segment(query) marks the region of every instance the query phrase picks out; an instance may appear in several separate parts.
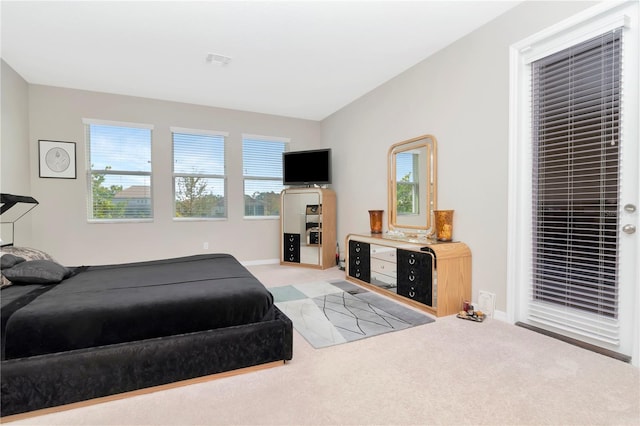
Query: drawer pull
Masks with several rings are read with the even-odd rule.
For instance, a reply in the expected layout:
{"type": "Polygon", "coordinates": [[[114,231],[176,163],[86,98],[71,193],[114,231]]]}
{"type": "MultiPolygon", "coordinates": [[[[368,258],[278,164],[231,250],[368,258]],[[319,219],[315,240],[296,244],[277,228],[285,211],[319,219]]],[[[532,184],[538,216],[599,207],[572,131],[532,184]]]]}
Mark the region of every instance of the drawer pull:
{"type": "Polygon", "coordinates": [[[359,253],[361,250],[359,246],[357,247],[356,247],[354,251],[357,253],[359,253]]]}
{"type": "Polygon", "coordinates": [[[409,281],[413,282],[414,280],[415,282],[415,275],[409,275],[408,277],[409,281]]]}
{"type": "Polygon", "coordinates": [[[410,297],[413,298],[415,297],[416,293],[414,291],[410,291],[409,294],[410,297]]]}
{"type": "Polygon", "coordinates": [[[361,262],[359,258],[358,257],[355,261],[355,263],[358,267],[361,263],[361,262]]]}
{"type": "Polygon", "coordinates": [[[412,257],[409,259],[408,260],[409,265],[414,265],[416,261],[415,258],[412,257]]]}

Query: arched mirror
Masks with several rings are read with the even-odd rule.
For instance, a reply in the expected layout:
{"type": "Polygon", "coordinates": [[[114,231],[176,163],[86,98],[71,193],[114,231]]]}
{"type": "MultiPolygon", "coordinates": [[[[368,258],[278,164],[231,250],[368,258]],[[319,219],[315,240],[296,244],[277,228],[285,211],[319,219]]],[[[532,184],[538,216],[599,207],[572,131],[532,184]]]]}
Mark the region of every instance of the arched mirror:
{"type": "Polygon", "coordinates": [[[437,207],[437,172],[436,139],[430,135],[425,135],[395,144],[390,147],[388,156],[389,166],[389,189],[388,193],[389,203],[389,232],[406,233],[428,236],[433,235],[433,212],[437,207]]]}

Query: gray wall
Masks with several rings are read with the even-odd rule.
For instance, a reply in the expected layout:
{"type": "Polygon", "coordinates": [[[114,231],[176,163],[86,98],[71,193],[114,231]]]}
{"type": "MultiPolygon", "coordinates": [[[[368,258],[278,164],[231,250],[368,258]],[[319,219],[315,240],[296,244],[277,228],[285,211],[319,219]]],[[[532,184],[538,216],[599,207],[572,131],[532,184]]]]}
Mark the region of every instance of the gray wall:
{"type": "Polygon", "coordinates": [[[438,208],[454,210],[454,238],[469,244],[473,258],[473,297],[476,301],[479,289],[496,294],[496,309],[506,311],[506,282],[509,92],[509,46],[593,4],[581,2],[526,2],[437,53],[324,120],[322,130],[325,144],[332,147],[335,167],[334,186],[338,196],[338,238],[342,243],[348,233],[369,232],[368,209],[384,209],[387,222],[387,151],[391,144],[425,134],[433,134],[438,141],[438,208]]]}
{"type": "Polygon", "coordinates": [[[29,108],[30,130],[29,138],[22,143],[30,145],[31,193],[41,203],[33,217],[33,235],[30,243],[49,252],[63,264],[92,264],[151,259],[208,252],[229,252],[242,261],[271,260],[279,258],[280,225],[278,220],[243,220],[243,191],[241,137],[243,133],[291,138],[291,150],[321,146],[319,122],[117,95],[34,85],[29,86],[29,108]],[[154,124],[152,148],[154,216],[153,223],[98,224],[87,222],[87,182],[83,118],[154,124]],[[170,126],[230,132],[226,149],[227,163],[228,221],[172,221],[173,210],[170,126]],[[38,178],[37,143],[39,139],[77,142],[77,180],[38,178]],[[203,250],[203,242],[209,242],[209,250],[203,250]]]}

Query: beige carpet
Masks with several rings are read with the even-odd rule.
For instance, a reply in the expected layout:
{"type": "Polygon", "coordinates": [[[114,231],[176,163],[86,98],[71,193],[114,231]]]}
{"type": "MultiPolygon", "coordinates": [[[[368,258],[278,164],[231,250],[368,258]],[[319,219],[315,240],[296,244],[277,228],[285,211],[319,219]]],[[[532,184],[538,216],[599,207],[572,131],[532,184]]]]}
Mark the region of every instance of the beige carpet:
{"type": "MultiPolygon", "coordinates": [[[[624,363],[497,320],[476,323],[451,317],[438,318],[434,323],[316,351],[298,334],[294,332],[294,359],[281,367],[57,413],[11,423],[39,425],[243,425],[266,424],[307,425],[379,424],[524,425],[640,425],[640,370],[624,363]]],[[[331,280],[344,277],[344,273],[334,268],[324,271],[273,265],[248,267],[267,286],[292,284],[321,279],[331,280]]]]}

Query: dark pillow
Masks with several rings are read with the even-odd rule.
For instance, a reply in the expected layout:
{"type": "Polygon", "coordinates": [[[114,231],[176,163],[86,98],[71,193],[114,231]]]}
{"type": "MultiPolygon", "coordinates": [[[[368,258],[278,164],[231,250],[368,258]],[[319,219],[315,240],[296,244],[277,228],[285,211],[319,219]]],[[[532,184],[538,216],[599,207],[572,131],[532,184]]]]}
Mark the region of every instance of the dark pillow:
{"type": "MultiPolygon", "coordinates": [[[[27,261],[34,260],[50,260],[55,262],[54,258],[44,251],[28,247],[14,246],[4,246],[0,248],[0,254],[4,255],[9,254],[23,258],[27,261]]],[[[10,281],[2,274],[0,282],[0,287],[2,288],[10,286],[13,283],[10,281]]]]}
{"type": "Polygon", "coordinates": [[[0,269],[4,270],[5,269],[10,268],[16,265],[25,261],[26,259],[23,258],[12,254],[5,254],[3,253],[0,257],[0,269]]]}
{"type": "Polygon", "coordinates": [[[53,284],[58,283],[71,275],[71,270],[59,264],[49,260],[33,260],[20,263],[13,267],[2,271],[2,274],[8,279],[15,284],[23,283],[24,284],[53,284]]]}
{"type": "MultiPolygon", "coordinates": [[[[2,252],[0,255],[0,270],[5,271],[3,270],[8,269],[20,263],[25,261],[27,259],[11,254],[2,252]]],[[[12,283],[3,275],[5,274],[0,274],[0,288],[9,287],[12,283]]]]}

